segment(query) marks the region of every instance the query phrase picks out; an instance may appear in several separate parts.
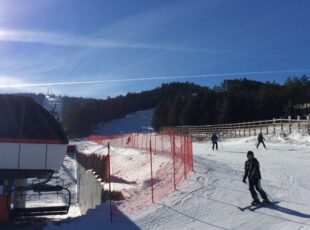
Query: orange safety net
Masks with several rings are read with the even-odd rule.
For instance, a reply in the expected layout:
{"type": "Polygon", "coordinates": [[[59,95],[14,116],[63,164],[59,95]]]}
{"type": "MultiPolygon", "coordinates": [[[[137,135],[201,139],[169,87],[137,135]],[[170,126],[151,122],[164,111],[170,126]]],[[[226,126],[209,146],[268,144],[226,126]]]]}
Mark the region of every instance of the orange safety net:
{"type": "MultiPolygon", "coordinates": [[[[171,131],[156,133],[146,133],[144,134],[138,133],[110,136],[90,136],[89,140],[103,146],[109,147],[109,152],[108,156],[86,155],[79,153],[77,159],[86,169],[92,169],[106,182],[111,182],[112,191],[121,191],[125,200],[113,201],[113,205],[115,205],[120,212],[114,210],[113,215],[117,215],[121,213],[129,214],[141,209],[162,198],[175,190],[180,183],[184,180],[193,169],[192,139],[190,135],[186,134],[179,134],[171,131]]],[[[107,185],[104,189],[108,189],[107,185]]]]}

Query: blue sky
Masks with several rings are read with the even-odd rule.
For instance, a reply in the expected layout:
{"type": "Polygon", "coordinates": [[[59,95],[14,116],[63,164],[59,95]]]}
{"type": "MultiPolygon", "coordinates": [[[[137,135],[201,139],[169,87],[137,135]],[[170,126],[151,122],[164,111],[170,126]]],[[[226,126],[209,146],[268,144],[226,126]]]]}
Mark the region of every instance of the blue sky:
{"type": "Polygon", "coordinates": [[[213,86],[220,83],[224,79],[246,77],[253,79],[283,82],[288,76],[306,74],[310,75],[310,15],[310,0],[293,1],[273,0],[250,1],[246,0],[193,0],[189,1],[147,0],[122,1],[118,0],[34,0],[0,0],[0,92],[45,92],[49,89],[58,94],[101,98],[149,89],[158,86],[163,82],[180,81],[191,81],[202,85],[213,86]],[[177,76],[189,76],[180,78],[177,76]]]}

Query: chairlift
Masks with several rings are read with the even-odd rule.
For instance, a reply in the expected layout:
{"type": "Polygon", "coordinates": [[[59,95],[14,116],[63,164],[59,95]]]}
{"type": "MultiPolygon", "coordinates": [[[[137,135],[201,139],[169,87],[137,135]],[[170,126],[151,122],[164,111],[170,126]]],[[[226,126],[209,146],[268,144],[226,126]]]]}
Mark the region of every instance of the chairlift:
{"type": "Polygon", "coordinates": [[[39,216],[62,215],[66,215],[69,211],[71,203],[71,195],[70,190],[63,185],[63,179],[56,177],[50,177],[43,182],[33,183],[27,186],[18,186],[11,190],[9,194],[9,199],[16,195],[23,196],[27,196],[31,191],[30,205],[33,197],[38,197],[39,200],[43,196],[56,196],[58,200],[61,198],[62,202],[66,202],[62,205],[42,206],[42,205],[35,207],[15,207],[11,199],[8,200],[9,214],[11,219],[21,218],[24,217],[39,216]],[[47,183],[55,180],[53,184],[47,183]]]}
{"type": "Polygon", "coordinates": [[[52,176],[61,166],[67,150],[68,139],[61,126],[51,113],[44,108],[29,97],[13,95],[0,95],[0,184],[3,188],[3,195],[9,204],[0,207],[12,218],[29,216],[64,215],[68,213],[71,203],[71,193],[61,180],[52,176]],[[44,199],[37,207],[28,207],[34,203],[29,200],[19,200],[18,196],[24,199],[29,197],[29,193],[31,193],[31,198],[35,197],[39,199],[48,196],[57,196],[62,198],[62,204],[57,206],[52,202],[54,206],[49,206],[48,200],[44,199]],[[15,186],[17,180],[22,180],[24,184],[30,178],[40,178],[27,185],[15,186]]]}

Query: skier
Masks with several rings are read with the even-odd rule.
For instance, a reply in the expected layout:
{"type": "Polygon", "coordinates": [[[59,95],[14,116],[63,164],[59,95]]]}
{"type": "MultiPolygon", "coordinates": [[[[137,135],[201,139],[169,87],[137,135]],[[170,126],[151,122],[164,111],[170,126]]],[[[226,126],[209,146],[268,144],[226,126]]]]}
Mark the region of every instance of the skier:
{"type": "Polygon", "coordinates": [[[131,141],[131,137],[129,136],[128,136],[126,144],[128,146],[129,145],[131,141]]]}
{"type": "Polygon", "coordinates": [[[264,142],[265,140],[265,139],[262,133],[263,132],[260,132],[257,139],[258,139],[257,150],[259,146],[261,144],[261,142],[266,150],[266,146],[264,142]]]}
{"type": "Polygon", "coordinates": [[[262,198],[264,203],[268,203],[270,202],[264,190],[262,189],[260,181],[261,179],[260,166],[258,160],[254,157],[254,153],[252,151],[248,151],[247,155],[247,159],[248,159],[245,163],[245,171],[243,179],[243,183],[246,183],[246,179],[248,176],[249,184],[249,189],[253,200],[251,204],[254,205],[260,204],[260,201],[257,194],[256,189],[260,194],[261,198],[262,198]]]}
{"type": "Polygon", "coordinates": [[[216,133],[213,133],[211,137],[211,140],[213,144],[212,147],[213,151],[216,146],[216,150],[218,150],[218,135],[217,137],[216,133]]]}

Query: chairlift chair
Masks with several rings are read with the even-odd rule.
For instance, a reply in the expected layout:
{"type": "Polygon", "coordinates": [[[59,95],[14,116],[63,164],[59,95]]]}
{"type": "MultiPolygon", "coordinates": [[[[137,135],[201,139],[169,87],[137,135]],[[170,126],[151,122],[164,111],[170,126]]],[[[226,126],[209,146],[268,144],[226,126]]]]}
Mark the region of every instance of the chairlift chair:
{"type": "Polygon", "coordinates": [[[11,199],[8,200],[9,214],[11,219],[22,218],[20,217],[40,216],[61,215],[65,215],[68,213],[71,203],[71,194],[69,189],[62,184],[58,184],[57,180],[55,184],[48,184],[52,178],[56,180],[60,178],[55,177],[51,177],[43,182],[33,183],[27,186],[18,186],[11,190],[9,194],[10,199],[14,193],[19,193],[20,196],[27,196],[27,192],[31,192],[33,196],[41,197],[45,195],[51,196],[64,197],[65,204],[59,205],[46,206],[34,207],[14,207],[11,199]]]}

